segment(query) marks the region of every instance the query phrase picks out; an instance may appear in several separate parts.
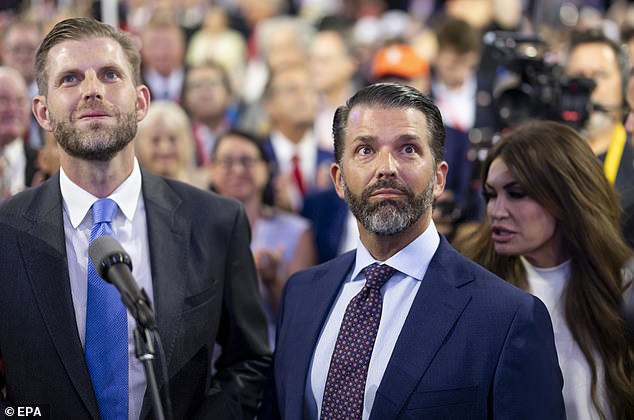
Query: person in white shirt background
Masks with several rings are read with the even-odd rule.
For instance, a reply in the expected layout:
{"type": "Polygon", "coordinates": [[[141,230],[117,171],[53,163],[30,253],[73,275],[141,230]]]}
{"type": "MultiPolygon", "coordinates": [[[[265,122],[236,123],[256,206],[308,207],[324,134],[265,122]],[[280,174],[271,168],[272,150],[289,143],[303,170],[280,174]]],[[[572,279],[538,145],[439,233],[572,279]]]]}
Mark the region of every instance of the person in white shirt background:
{"type": "Polygon", "coordinates": [[[458,246],[469,257],[513,284],[531,292],[545,303],[552,319],[558,356],[564,380],[563,392],[568,419],[634,419],[634,351],[628,343],[623,321],[618,314],[626,285],[621,272],[632,253],[621,233],[621,213],[618,196],[604,175],[600,163],[587,143],[572,128],[556,122],[538,121],[524,125],[509,133],[492,149],[483,165],[482,185],[486,205],[487,219],[471,243],[458,246]]]}

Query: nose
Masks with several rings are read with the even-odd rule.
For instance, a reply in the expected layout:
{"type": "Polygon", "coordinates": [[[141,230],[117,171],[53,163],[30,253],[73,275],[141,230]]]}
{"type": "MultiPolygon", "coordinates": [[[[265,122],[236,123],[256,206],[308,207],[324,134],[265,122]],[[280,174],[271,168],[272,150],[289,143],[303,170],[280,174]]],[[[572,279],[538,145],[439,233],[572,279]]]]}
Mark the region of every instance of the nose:
{"type": "Polygon", "coordinates": [[[491,220],[499,220],[508,217],[508,210],[505,201],[502,197],[498,196],[499,197],[492,198],[488,201],[486,209],[488,215],[491,220]]]}
{"type": "Polygon", "coordinates": [[[379,151],[378,155],[377,178],[391,178],[396,176],[397,170],[397,163],[394,157],[390,151],[379,151]]]}
{"type": "Polygon", "coordinates": [[[91,70],[86,73],[86,75],[81,85],[82,91],[82,97],[86,100],[97,98],[99,99],[103,99],[104,91],[104,85],[93,70],[91,70]]]}

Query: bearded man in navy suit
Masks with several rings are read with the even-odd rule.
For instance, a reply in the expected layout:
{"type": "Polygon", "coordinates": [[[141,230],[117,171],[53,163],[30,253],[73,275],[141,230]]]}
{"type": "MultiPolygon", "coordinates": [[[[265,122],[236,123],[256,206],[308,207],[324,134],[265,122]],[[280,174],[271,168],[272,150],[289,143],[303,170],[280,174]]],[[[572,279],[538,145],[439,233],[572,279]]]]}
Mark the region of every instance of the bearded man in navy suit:
{"type": "Polygon", "coordinates": [[[335,160],[330,170],[338,195],[346,200],[357,220],[360,234],[357,249],[289,278],[280,311],[273,375],[260,418],[353,419],[565,419],[565,412],[561,393],[563,384],[554,344],[552,326],[545,306],[536,298],[512,286],[457,253],[437,231],[431,218],[433,198],[443,192],[448,166],[443,160],[444,129],[439,111],[429,99],[414,88],[386,82],[361,89],[334,116],[335,160]]]}

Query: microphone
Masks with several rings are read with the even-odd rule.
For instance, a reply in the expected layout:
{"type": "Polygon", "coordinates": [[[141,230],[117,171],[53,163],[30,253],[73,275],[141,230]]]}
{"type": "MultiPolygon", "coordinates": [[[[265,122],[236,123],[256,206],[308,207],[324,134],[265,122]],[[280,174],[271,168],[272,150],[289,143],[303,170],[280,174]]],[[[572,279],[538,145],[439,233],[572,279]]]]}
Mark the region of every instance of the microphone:
{"type": "Polygon", "coordinates": [[[89,246],[88,253],[97,273],[101,278],[115,286],[121,295],[124,304],[139,325],[152,330],[157,330],[157,326],[151,306],[151,304],[145,290],[140,290],[131,272],[132,264],[129,256],[118,241],[113,236],[105,235],[94,239],[89,246]]]}

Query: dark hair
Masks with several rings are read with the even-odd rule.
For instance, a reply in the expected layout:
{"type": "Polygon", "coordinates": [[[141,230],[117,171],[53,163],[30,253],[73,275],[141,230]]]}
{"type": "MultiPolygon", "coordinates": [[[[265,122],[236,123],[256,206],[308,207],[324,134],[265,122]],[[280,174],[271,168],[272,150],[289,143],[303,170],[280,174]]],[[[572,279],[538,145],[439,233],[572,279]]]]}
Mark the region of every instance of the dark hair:
{"type": "Polygon", "coordinates": [[[43,95],[47,94],[47,82],[48,76],[46,67],[48,54],[51,48],[65,41],[74,40],[81,40],[89,38],[105,37],[116,41],[121,47],[127,58],[130,65],[135,84],[137,85],[141,84],[140,67],[141,60],[139,51],[137,46],[130,36],[123,32],[118,30],[111,26],[91,18],[70,18],[57,23],[45,37],[37,50],[35,63],[36,77],[39,93],[43,95]]]}
{"type": "Polygon", "coordinates": [[[378,83],[367,86],[360,90],[347,101],[345,105],[338,107],[335,113],[333,123],[334,152],[336,162],[340,163],[342,159],[349,114],[353,107],[363,105],[373,107],[412,109],[420,110],[426,117],[432,155],[436,164],[443,160],[445,136],[445,130],[440,112],[431,99],[413,87],[395,83],[378,83]]]}
{"type": "MultiPolygon", "coordinates": [[[[605,177],[600,163],[585,140],[573,129],[560,123],[549,121],[533,121],[522,125],[506,134],[490,151],[483,165],[482,184],[486,184],[490,166],[495,159],[501,158],[526,193],[555,218],[561,236],[562,246],[571,258],[570,278],[562,294],[565,318],[574,339],[590,366],[592,400],[601,418],[606,418],[597,396],[597,382],[599,370],[594,356],[598,355],[604,367],[605,388],[610,409],[615,419],[634,418],[634,349],[629,348],[624,324],[619,315],[619,308],[626,285],[622,275],[622,268],[633,252],[624,241],[620,228],[621,212],[617,193],[605,177]]],[[[528,289],[527,275],[519,255],[500,255],[495,253],[491,235],[490,225],[488,220],[463,248],[464,254],[518,287],[528,289]]]]}
{"type": "MultiPolygon", "coordinates": [[[[268,176],[262,195],[262,203],[269,206],[273,206],[274,202],[273,177],[275,173],[275,169],[274,164],[271,160],[269,155],[264,147],[262,139],[250,132],[234,128],[225,132],[218,137],[213,147],[212,156],[215,159],[216,152],[221,144],[229,138],[234,137],[238,137],[254,145],[258,153],[258,157],[264,161],[268,169],[268,176]]],[[[212,179],[212,190],[215,190],[213,183],[212,179]]]]}
{"type": "Polygon", "coordinates": [[[262,139],[257,136],[249,131],[233,128],[222,133],[217,139],[214,145],[212,152],[212,156],[215,156],[216,152],[223,141],[230,137],[239,137],[253,144],[256,148],[258,152],[259,158],[269,163],[269,157],[263,145],[262,139]]]}
{"type": "Polygon", "coordinates": [[[435,30],[439,50],[446,49],[451,49],[462,55],[474,52],[479,54],[482,49],[481,32],[464,20],[453,17],[447,17],[439,22],[435,30]]]}
{"type": "Polygon", "coordinates": [[[589,29],[587,30],[572,32],[569,49],[569,54],[579,46],[590,44],[602,44],[608,46],[614,53],[616,59],[621,80],[621,90],[624,100],[630,69],[630,62],[629,55],[626,49],[617,42],[606,36],[602,30],[598,29],[589,29]]]}

